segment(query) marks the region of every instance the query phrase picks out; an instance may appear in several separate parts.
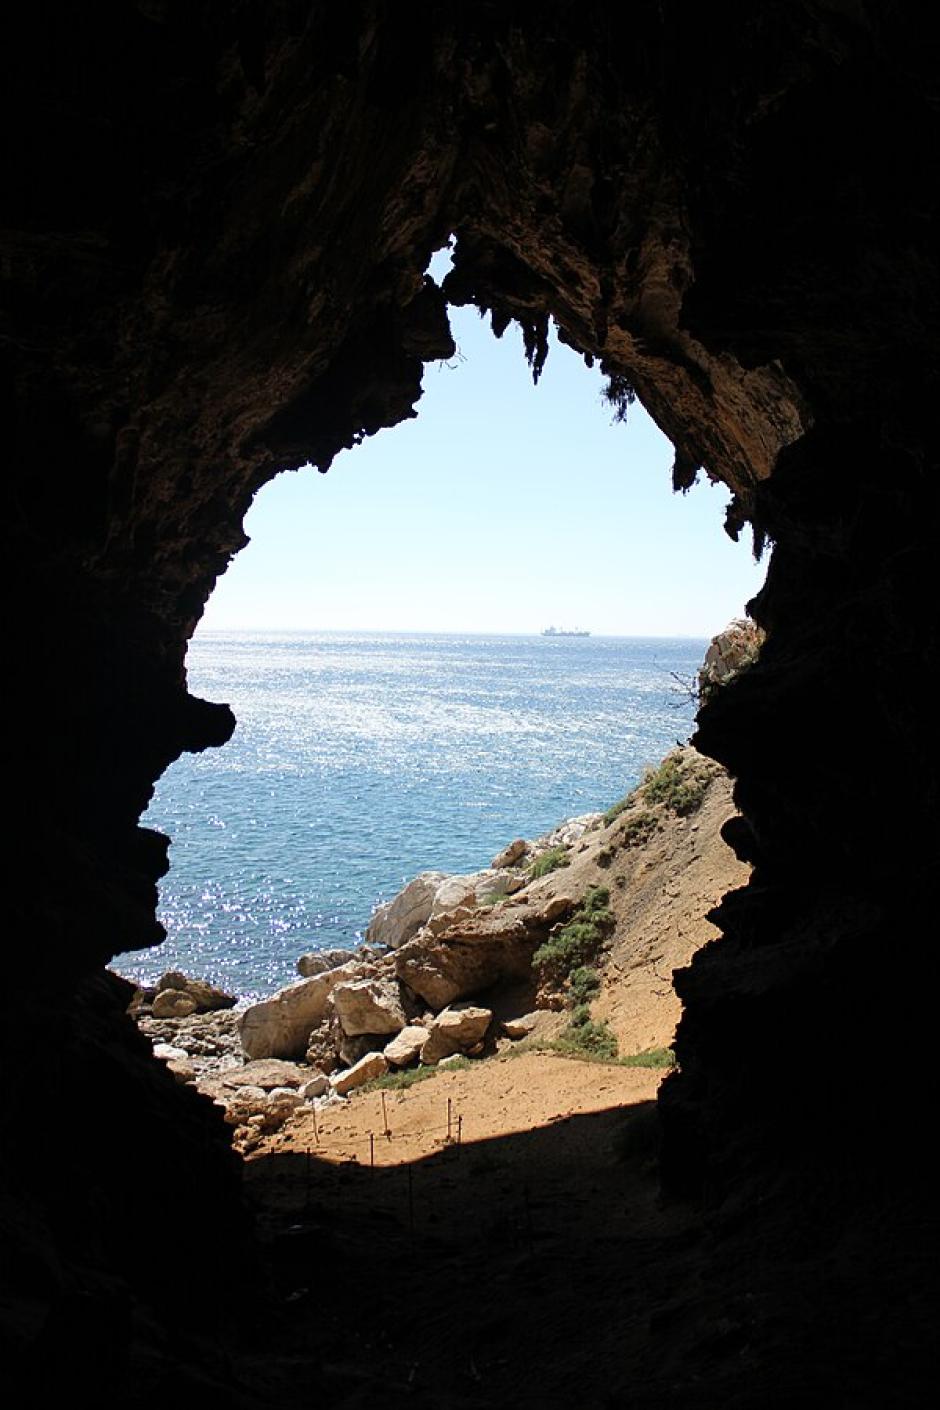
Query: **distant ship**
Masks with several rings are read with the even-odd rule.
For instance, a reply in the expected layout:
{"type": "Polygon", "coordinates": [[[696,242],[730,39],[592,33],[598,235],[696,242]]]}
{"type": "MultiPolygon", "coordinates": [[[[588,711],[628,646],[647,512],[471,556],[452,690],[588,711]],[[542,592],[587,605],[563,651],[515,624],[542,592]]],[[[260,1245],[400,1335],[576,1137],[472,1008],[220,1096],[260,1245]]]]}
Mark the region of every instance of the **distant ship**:
{"type": "Polygon", "coordinates": [[[548,637],[589,637],[591,633],[587,630],[579,629],[566,630],[557,628],[552,625],[542,631],[542,635],[548,637]]]}

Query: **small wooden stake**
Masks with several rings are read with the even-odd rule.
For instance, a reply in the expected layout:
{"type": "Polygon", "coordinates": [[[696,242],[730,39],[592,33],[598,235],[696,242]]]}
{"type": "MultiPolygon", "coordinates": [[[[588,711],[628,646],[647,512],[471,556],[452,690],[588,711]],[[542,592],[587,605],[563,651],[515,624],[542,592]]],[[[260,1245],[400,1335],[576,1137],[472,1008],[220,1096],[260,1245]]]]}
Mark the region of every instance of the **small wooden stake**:
{"type": "Polygon", "coordinates": [[[370,1167],[374,1168],[374,1133],[370,1132],[369,1134],[370,1146],[370,1167]]]}
{"type": "Polygon", "coordinates": [[[381,1093],[381,1098],[384,1134],[386,1139],[390,1139],[390,1132],[388,1122],[386,1103],[386,1094],[384,1090],[381,1093]]]}
{"type": "Polygon", "coordinates": [[[448,1096],[447,1103],[447,1141],[451,1142],[452,1126],[452,1099],[448,1096]]]}
{"type": "Polygon", "coordinates": [[[457,1144],[459,1148],[462,1141],[462,1114],[458,1114],[457,1121],[457,1144]]]}
{"type": "Polygon", "coordinates": [[[313,1125],[316,1144],[319,1145],[319,1135],[317,1117],[317,1110],[315,1105],[312,1106],[313,1118],[313,1125]]]}

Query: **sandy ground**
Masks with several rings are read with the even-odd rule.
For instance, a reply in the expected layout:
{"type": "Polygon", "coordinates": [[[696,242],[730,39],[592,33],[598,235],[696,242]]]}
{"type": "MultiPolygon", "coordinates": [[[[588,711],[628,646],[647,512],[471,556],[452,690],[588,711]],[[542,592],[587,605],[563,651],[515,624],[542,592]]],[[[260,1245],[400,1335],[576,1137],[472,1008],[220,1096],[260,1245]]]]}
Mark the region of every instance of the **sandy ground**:
{"type": "Polygon", "coordinates": [[[468,1069],[440,1073],[405,1090],[353,1094],[346,1104],[321,1111],[306,1110],[265,1143],[252,1159],[284,1151],[308,1151],[318,1161],[392,1167],[421,1159],[459,1141],[469,1152],[475,1144],[570,1120],[573,1116],[626,1107],[654,1099],[663,1072],[584,1062],[547,1053],[521,1052],[482,1060],[468,1069]]]}

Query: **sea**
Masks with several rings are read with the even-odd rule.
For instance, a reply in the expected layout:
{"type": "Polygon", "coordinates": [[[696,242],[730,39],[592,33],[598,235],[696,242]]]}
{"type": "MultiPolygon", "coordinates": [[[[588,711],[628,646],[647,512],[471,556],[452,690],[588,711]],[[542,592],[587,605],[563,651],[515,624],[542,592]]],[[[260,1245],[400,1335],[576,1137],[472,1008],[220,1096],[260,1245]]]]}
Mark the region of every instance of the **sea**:
{"type": "Polygon", "coordinates": [[[692,732],[693,705],[689,688],[708,644],[704,639],[360,633],[292,633],[204,632],[194,638],[187,658],[189,689],[199,697],[231,704],[239,724],[225,747],[183,757],[160,778],[144,822],[171,837],[170,870],[161,883],[158,914],[168,934],[162,946],[118,956],[113,968],[140,983],[150,983],[169,968],[209,979],[244,999],[266,996],[296,977],[296,958],[312,949],[354,946],[362,940],[373,909],[420,871],[468,872],[483,868],[510,839],[542,835],[569,817],[607,808],[640,781],[643,770],[692,732]]]}

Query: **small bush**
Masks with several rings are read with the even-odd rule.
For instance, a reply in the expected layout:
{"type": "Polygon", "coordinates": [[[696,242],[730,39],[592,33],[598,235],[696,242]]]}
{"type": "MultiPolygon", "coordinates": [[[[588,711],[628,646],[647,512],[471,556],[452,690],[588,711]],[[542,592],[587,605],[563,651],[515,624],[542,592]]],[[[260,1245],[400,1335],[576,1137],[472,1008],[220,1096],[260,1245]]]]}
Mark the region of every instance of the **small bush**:
{"type": "Polygon", "coordinates": [[[659,1069],[670,1069],[676,1066],[675,1054],[670,1048],[660,1048],[618,1058],[619,1064],[628,1067],[659,1069]]]}
{"type": "Polygon", "coordinates": [[[563,846],[556,846],[541,854],[530,866],[528,870],[528,876],[530,880],[538,879],[558,869],[569,865],[570,860],[567,854],[567,849],[563,846]]]}
{"type": "Polygon", "coordinates": [[[679,816],[684,816],[698,808],[703,799],[709,783],[709,775],[704,771],[683,763],[677,757],[669,756],[656,769],[647,774],[643,787],[645,799],[649,802],[664,804],[679,816]]]}
{"type": "Polygon", "coordinates": [[[569,997],[574,1004],[587,1004],[590,999],[600,988],[600,976],[596,970],[587,966],[578,966],[570,972],[568,979],[569,997]]]}
{"type": "Polygon", "coordinates": [[[635,813],[628,818],[622,828],[620,834],[622,842],[625,846],[637,846],[647,841],[656,831],[658,824],[656,815],[644,809],[635,813]]]}
{"type": "Polygon", "coordinates": [[[589,1010],[585,1004],[574,1009],[570,1022],[553,1046],[559,1052],[588,1057],[603,1061],[614,1061],[617,1057],[617,1039],[605,1021],[596,1022],[590,1019],[589,1010]]]}
{"type": "Polygon", "coordinates": [[[606,887],[590,888],[570,921],[535,951],[532,963],[541,979],[562,983],[575,970],[589,965],[598,955],[604,943],[606,933],[615,919],[608,908],[609,892],[606,887]]]}

